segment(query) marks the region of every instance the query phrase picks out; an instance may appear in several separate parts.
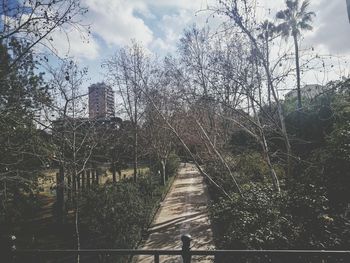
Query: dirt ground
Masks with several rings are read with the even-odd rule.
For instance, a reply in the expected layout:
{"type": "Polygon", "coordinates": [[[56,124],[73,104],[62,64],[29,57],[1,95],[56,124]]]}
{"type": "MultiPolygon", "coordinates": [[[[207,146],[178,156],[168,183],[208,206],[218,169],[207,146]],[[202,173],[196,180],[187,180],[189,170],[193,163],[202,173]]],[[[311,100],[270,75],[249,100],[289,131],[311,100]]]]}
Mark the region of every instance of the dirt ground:
{"type": "MultiPolygon", "coordinates": [[[[181,249],[182,244],[180,239],[182,234],[190,234],[193,240],[191,244],[192,249],[210,250],[215,248],[213,242],[213,236],[207,211],[208,195],[206,186],[203,178],[192,163],[181,166],[179,173],[166,197],[162,203],[160,208],[149,230],[149,237],[139,249],[181,249]]],[[[168,263],[175,262],[182,262],[181,257],[167,256],[160,256],[160,262],[164,262],[168,263]]],[[[142,263],[154,262],[154,256],[139,256],[132,261],[142,263]]],[[[212,262],[211,257],[193,257],[191,262],[212,262]]]]}

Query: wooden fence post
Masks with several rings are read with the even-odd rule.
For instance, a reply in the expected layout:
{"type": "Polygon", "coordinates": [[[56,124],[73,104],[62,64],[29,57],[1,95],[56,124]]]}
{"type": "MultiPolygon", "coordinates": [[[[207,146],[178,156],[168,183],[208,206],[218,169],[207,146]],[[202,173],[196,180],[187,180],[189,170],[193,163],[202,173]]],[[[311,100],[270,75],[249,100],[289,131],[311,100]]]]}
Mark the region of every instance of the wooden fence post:
{"type": "Polygon", "coordinates": [[[86,172],[87,171],[83,170],[81,175],[82,177],[82,182],[81,180],[82,186],[82,190],[86,189],[85,188],[85,180],[86,172]]]}

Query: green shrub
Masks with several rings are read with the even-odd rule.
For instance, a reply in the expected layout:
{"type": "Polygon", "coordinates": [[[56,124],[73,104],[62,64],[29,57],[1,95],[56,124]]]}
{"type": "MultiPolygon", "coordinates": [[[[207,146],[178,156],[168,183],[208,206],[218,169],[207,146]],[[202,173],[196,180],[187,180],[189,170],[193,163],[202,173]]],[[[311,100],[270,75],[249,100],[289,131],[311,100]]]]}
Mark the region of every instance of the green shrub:
{"type": "Polygon", "coordinates": [[[281,213],[281,205],[284,201],[285,196],[276,194],[273,190],[272,186],[252,183],[244,186],[244,199],[236,194],[232,195],[232,201],[227,199],[222,199],[218,202],[210,207],[210,212],[212,219],[217,227],[215,230],[216,242],[219,248],[224,249],[282,249],[290,247],[290,243],[297,238],[298,229],[292,225],[290,219],[281,213]]]}
{"type": "Polygon", "coordinates": [[[127,183],[109,184],[89,190],[84,196],[82,204],[81,215],[84,227],[88,230],[90,242],[86,245],[89,247],[104,248],[108,247],[115,248],[133,248],[140,239],[142,230],[145,224],[146,216],[146,212],[143,200],[136,185],[128,182],[127,183]]]}
{"type": "Polygon", "coordinates": [[[267,183],[252,183],[246,184],[242,187],[244,198],[240,197],[237,193],[232,195],[232,200],[220,198],[213,203],[210,208],[210,214],[215,227],[215,235],[218,248],[225,249],[345,249],[350,240],[349,220],[338,214],[333,213],[329,206],[326,189],[310,183],[308,178],[297,181],[290,180],[287,190],[282,190],[280,194],[276,193],[273,189],[272,185],[267,183]]]}
{"type": "Polygon", "coordinates": [[[223,197],[213,185],[209,184],[210,195],[213,203],[210,208],[210,213],[214,226],[216,243],[218,248],[229,249],[348,249],[350,241],[350,221],[348,208],[350,203],[350,179],[349,175],[350,165],[350,96],[349,81],[341,84],[339,91],[323,95],[304,103],[303,111],[299,114],[286,102],[285,106],[287,128],[291,139],[293,158],[291,176],[287,177],[283,176],[286,162],[285,156],[277,153],[285,153],[283,142],[274,131],[267,130],[266,135],[270,150],[273,163],[280,181],[282,190],[280,194],[274,192],[268,176],[269,170],[259,150],[248,145],[249,138],[239,137],[235,144],[235,161],[230,164],[242,188],[244,199],[235,192],[235,187],[232,180],[223,165],[214,161],[206,163],[205,170],[213,177],[216,182],[232,195],[232,200],[223,197]],[[240,142],[244,147],[239,147],[240,142]]]}
{"type": "MultiPolygon", "coordinates": [[[[169,177],[176,175],[177,172],[180,164],[180,158],[175,153],[171,153],[168,158],[166,164],[166,175],[169,177]]],[[[151,172],[153,175],[157,175],[158,171],[162,171],[162,166],[160,162],[161,161],[156,158],[153,158],[155,159],[151,162],[153,163],[150,168],[151,172]]]]}
{"type": "Polygon", "coordinates": [[[159,182],[152,181],[152,177],[139,178],[137,184],[130,180],[126,180],[116,183],[109,183],[90,189],[84,193],[81,203],[81,218],[83,229],[86,229],[87,237],[82,239],[85,247],[98,248],[104,248],[108,247],[115,248],[134,248],[140,240],[144,231],[148,226],[152,215],[162,196],[165,187],[159,185],[159,182]]]}
{"type": "Polygon", "coordinates": [[[167,172],[168,176],[172,176],[176,175],[177,172],[180,164],[180,159],[175,153],[171,153],[169,156],[167,163],[166,170],[166,174],[167,172]]]}
{"type": "Polygon", "coordinates": [[[237,157],[237,163],[235,167],[239,172],[240,176],[242,179],[242,183],[251,182],[249,181],[261,182],[265,181],[268,175],[269,171],[268,165],[266,163],[263,159],[260,153],[256,152],[245,152],[237,157]]]}

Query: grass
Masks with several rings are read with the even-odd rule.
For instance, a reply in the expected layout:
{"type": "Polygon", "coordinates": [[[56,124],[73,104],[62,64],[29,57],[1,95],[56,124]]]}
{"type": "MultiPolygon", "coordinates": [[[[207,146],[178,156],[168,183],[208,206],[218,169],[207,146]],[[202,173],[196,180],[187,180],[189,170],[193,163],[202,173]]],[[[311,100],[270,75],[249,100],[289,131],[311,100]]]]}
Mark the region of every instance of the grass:
{"type": "MultiPolygon", "coordinates": [[[[121,171],[122,177],[122,179],[131,178],[134,176],[134,170],[133,168],[129,168],[121,171]]],[[[142,166],[138,168],[138,174],[145,175],[145,174],[149,173],[150,170],[149,167],[145,166],[142,166]]],[[[106,175],[103,176],[102,182],[107,182],[107,180],[108,180],[112,181],[113,179],[112,172],[108,170],[106,171],[106,175]],[[106,181],[103,181],[104,180],[106,181]]],[[[117,181],[119,181],[119,176],[117,173],[117,181]]]]}
{"type": "MultiPolygon", "coordinates": [[[[58,169],[51,169],[43,171],[43,177],[39,178],[38,182],[40,194],[47,196],[55,196],[55,192],[54,191],[56,184],[56,174],[58,171],[58,169]]],[[[104,184],[105,183],[113,180],[112,172],[111,171],[107,169],[102,174],[100,178],[100,183],[104,184]]],[[[122,177],[121,179],[132,178],[134,174],[134,170],[133,168],[129,168],[121,171],[122,177]]],[[[149,173],[150,169],[146,166],[140,166],[138,170],[138,173],[142,175],[149,173]]],[[[117,173],[117,181],[119,181],[119,176],[117,173]]]]}
{"type": "MultiPolygon", "coordinates": [[[[75,244],[73,221],[72,213],[68,213],[65,224],[60,227],[58,227],[54,220],[53,211],[53,207],[56,197],[56,193],[55,189],[56,183],[56,174],[59,169],[50,169],[43,171],[43,176],[38,179],[39,193],[37,197],[37,207],[32,211],[33,215],[22,222],[20,226],[16,227],[14,232],[7,228],[6,234],[16,234],[18,238],[17,243],[20,248],[74,248],[75,244]]],[[[100,179],[100,184],[104,184],[113,180],[112,173],[108,170],[102,172],[100,179]]],[[[133,178],[133,168],[129,168],[122,171],[122,178],[133,178]]],[[[149,168],[145,166],[141,166],[138,170],[140,175],[145,175],[149,173],[149,168]]],[[[120,178],[117,175],[117,180],[120,178]]],[[[0,237],[4,234],[2,233],[0,237]]]]}

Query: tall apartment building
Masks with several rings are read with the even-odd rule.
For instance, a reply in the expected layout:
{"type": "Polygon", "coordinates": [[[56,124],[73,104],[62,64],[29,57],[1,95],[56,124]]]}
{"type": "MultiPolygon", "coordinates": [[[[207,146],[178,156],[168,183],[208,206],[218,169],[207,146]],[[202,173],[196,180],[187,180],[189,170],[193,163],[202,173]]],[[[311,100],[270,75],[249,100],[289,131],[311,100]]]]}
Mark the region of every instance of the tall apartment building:
{"type": "Polygon", "coordinates": [[[89,117],[90,119],[101,118],[111,118],[115,116],[114,94],[112,88],[107,85],[104,83],[98,83],[91,85],[89,88],[89,117]]]}

